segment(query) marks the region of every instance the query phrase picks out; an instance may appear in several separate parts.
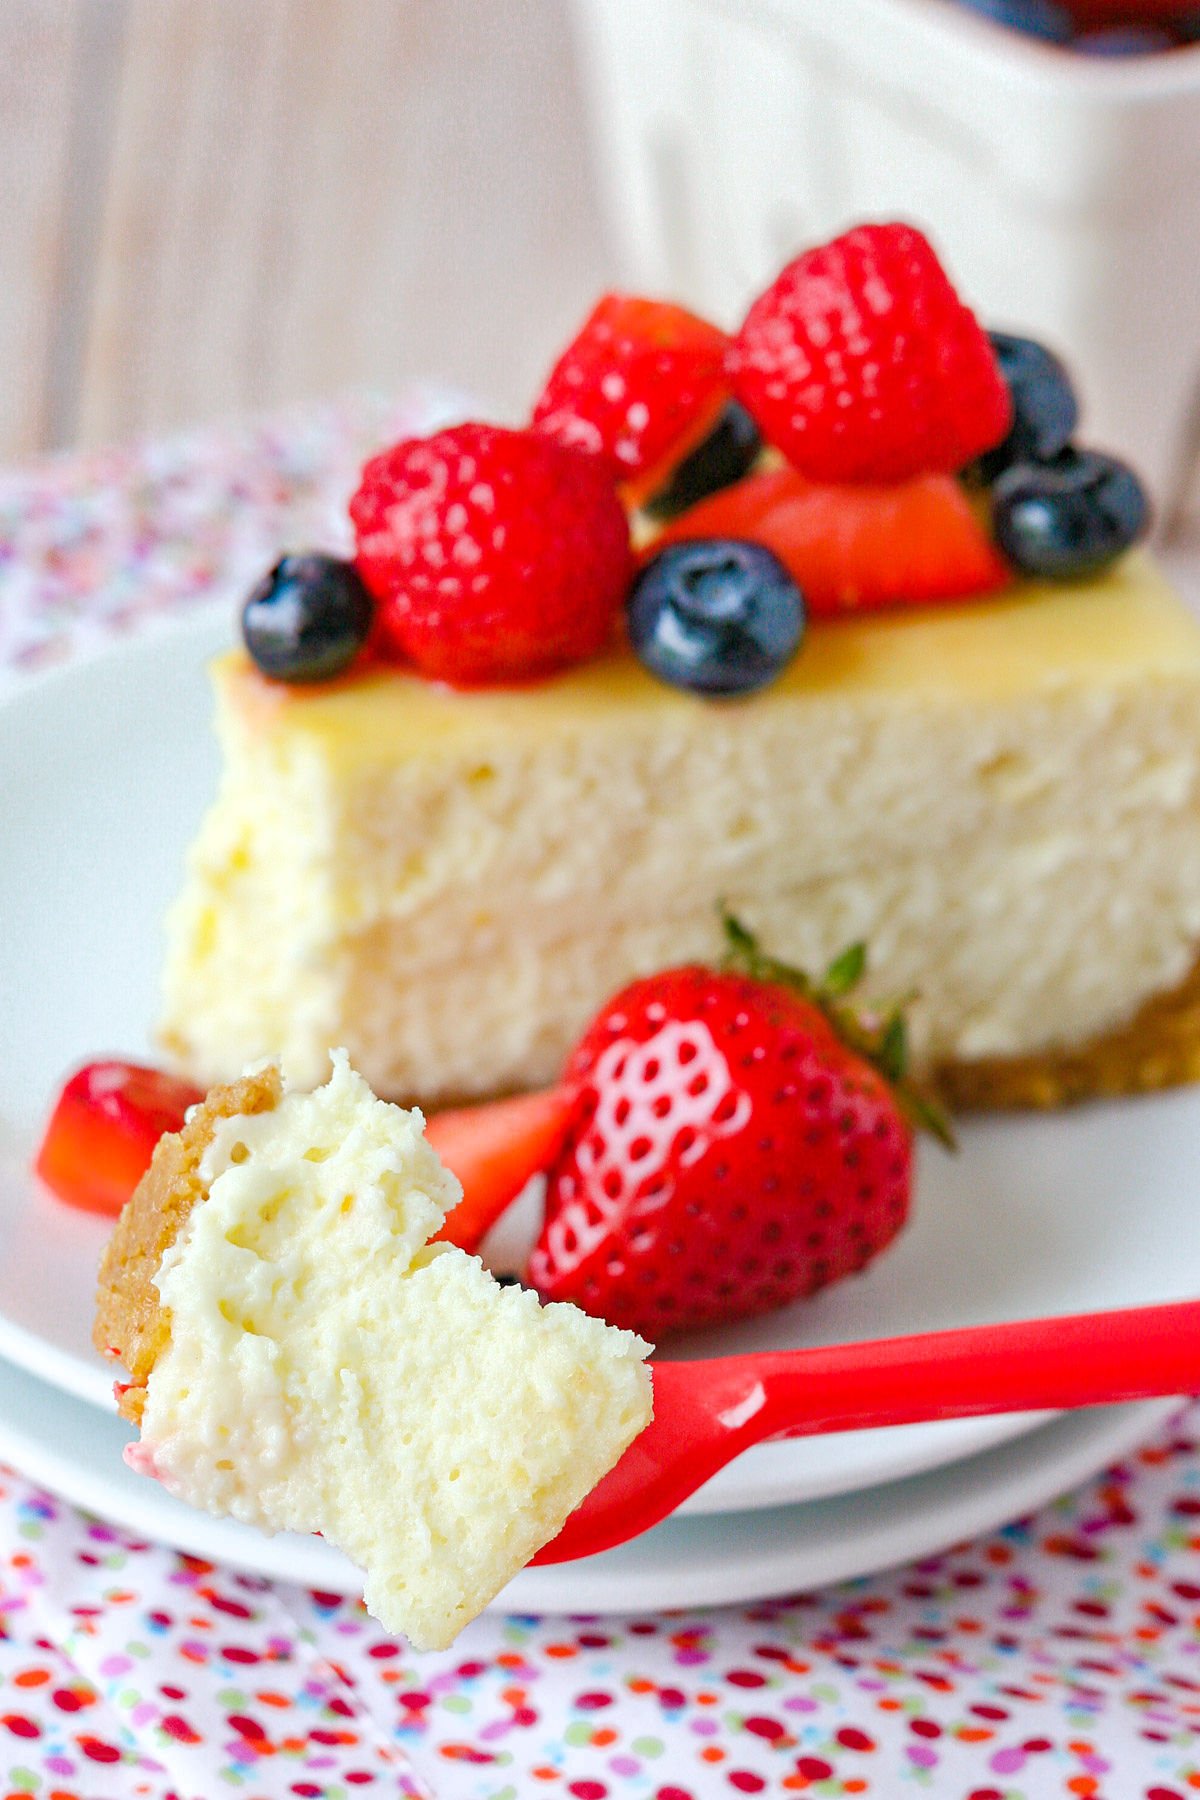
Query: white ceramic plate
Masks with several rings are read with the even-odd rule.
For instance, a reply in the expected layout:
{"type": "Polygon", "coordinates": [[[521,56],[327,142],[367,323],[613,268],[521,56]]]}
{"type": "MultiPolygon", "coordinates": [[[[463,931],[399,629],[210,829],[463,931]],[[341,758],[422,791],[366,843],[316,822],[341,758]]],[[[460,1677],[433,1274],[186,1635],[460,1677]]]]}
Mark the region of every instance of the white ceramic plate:
{"type": "MultiPolygon", "coordinates": [[[[523,1570],[493,1603],[494,1609],[528,1612],[613,1613],[735,1604],[848,1579],[929,1555],[1030,1512],[1119,1458],[1145,1439],[1179,1402],[1168,1401],[1066,1414],[1013,1442],[925,1474],[842,1497],[750,1512],[671,1520],[624,1547],[577,1562],[523,1570]]],[[[346,1559],[317,1537],[265,1536],[251,1528],[193,1511],[123,1465],[120,1453],[129,1428],[120,1420],[10,1366],[0,1368],[0,1457],[52,1491],[130,1530],[202,1557],[328,1592],[361,1593],[361,1577],[346,1559]]]]}
{"type": "MultiPolygon", "coordinates": [[[[38,1191],[27,1166],[50,1098],[71,1065],[106,1052],[154,1056],[147,1031],[155,1013],[162,914],[180,879],[184,850],[217,781],[203,663],[230,636],[226,610],[135,641],[31,686],[0,709],[0,1354],[76,1395],[108,1407],[112,1373],[88,1342],[95,1266],[106,1228],[38,1191]]],[[[1192,1174],[1200,1132],[1200,1090],[1044,1118],[999,1119],[966,1127],[959,1156],[922,1149],[915,1220],[895,1248],[862,1275],[806,1303],[748,1325],[695,1336],[671,1351],[693,1355],[879,1336],[964,1323],[1179,1297],[1196,1291],[1200,1256],[1192,1174]]],[[[758,1447],[720,1475],[689,1504],[694,1512],[775,1505],[847,1492],[942,1465],[1030,1428],[1029,1416],[925,1426],[758,1447]]]]}

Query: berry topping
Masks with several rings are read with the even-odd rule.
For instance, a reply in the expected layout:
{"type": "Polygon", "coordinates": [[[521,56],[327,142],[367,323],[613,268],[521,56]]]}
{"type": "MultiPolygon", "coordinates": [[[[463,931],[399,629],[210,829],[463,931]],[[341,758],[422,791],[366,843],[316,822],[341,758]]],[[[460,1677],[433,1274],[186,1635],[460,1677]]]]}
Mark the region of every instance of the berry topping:
{"type": "Polygon", "coordinates": [[[464,685],[515,680],[540,675],[597,654],[608,640],[632,572],[626,518],[606,463],[534,432],[467,422],[424,439],[405,440],[367,462],[349,508],[356,533],[358,569],[377,601],[380,643],[429,675],[464,685]]]}
{"type": "Polygon", "coordinates": [[[554,1088],[434,1114],[427,1122],[426,1137],[463,1188],[462,1200],[448,1215],[437,1237],[474,1253],[494,1223],[534,1176],[544,1171],[558,1153],[568,1122],[571,1104],[566,1089],[554,1088]]]}
{"type": "Polygon", "coordinates": [[[1052,0],[961,0],[970,10],[1008,28],[1052,43],[1065,44],[1071,41],[1075,29],[1069,8],[1052,0]]]}
{"type": "Polygon", "coordinates": [[[1103,57],[1119,57],[1158,54],[1175,48],[1178,41],[1165,29],[1148,25],[1130,25],[1080,33],[1074,40],[1072,47],[1079,54],[1103,57]]]}
{"type": "Polygon", "coordinates": [[[343,673],[367,641],[374,611],[371,599],[353,565],[335,557],[315,552],[282,557],[254,588],[244,604],[242,615],[243,638],[248,652],[260,671],[274,679],[297,683],[318,682],[343,673]]]}
{"type": "Polygon", "coordinates": [[[672,685],[714,695],[738,695],[760,688],[780,674],[796,653],[804,628],[803,596],[777,557],[760,544],[717,538],[688,540],[670,545],[651,558],[637,578],[627,604],[629,635],[635,654],[651,672],[672,685]]]}
{"type": "Polygon", "coordinates": [[[654,475],[679,453],[680,446],[706,434],[727,393],[723,364],[729,339],[717,328],[675,304],[610,293],[602,298],[553,368],[532,413],[536,426],[559,441],[610,458],[622,479],[654,475]]]}
{"type": "Polygon", "coordinates": [[[1011,421],[1011,403],[990,345],[972,313],[961,303],[927,239],[907,224],[862,225],[825,246],[805,252],[789,264],[752,306],[732,346],[727,365],[735,392],[767,437],[803,474],[827,482],[891,482],[928,472],[953,473],[1004,437],[1011,421]]]}
{"type": "Polygon", "coordinates": [[[904,1018],[894,1009],[867,1027],[844,998],[863,970],[861,946],[836,960],[820,988],[759,954],[748,935],[730,921],[733,950],[725,971],[685,966],[634,983],[609,1002],[584,1035],[568,1063],[566,1078],[577,1094],[576,1111],[562,1152],[550,1172],[544,1224],[529,1261],[528,1278],[546,1299],[574,1301],[590,1312],[658,1339],[672,1330],[735,1319],[784,1305],[865,1266],[899,1232],[909,1212],[913,1137],[900,1082],[905,1052],[904,1018]]]}
{"type": "Polygon", "coordinates": [[[1067,446],[1078,421],[1078,405],[1072,382],[1060,359],[1035,340],[994,332],[988,335],[1013,401],[1013,422],[1005,439],[993,449],[984,453],[976,465],[982,478],[989,483],[1015,462],[1050,460],[1067,446]]]}
{"type": "Polygon", "coordinates": [[[1012,563],[1026,574],[1056,579],[1093,575],[1109,565],[1144,533],[1151,515],[1146,493],[1134,472],[1118,459],[1097,452],[1067,449],[1051,462],[1015,465],[1000,477],[993,491],[993,527],[998,544],[1012,563]]]}
{"type": "Polygon", "coordinates": [[[69,1079],[60,1093],[34,1164],[36,1174],[60,1198],[84,1210],[117,1216],[148,1166],[160,1136],[181,1129],[188,1108],[204,1098],[200,1090],[157,1069],[111,1060],[88,1063],[69,1079]]]}
{"type": "Polygon", "coordinates": [[[708,536],[750,539],[771,549],[803,592],[810,618],[950,601],[994,591],[1012,579],[959,483],[947,476],[926,476],[888,487],[814,484],[787,467],[759,473],[707,499],[667,527],[658,543],[708,536]]]}
{"type": "Polygon", "coordinates": [[[736,482],[749,472],[762,449],[762,440],[754,421],[739,403],[731,400],[726,405],[713,429],[674,468],[667,483],[644,503],[644,511],[656,520],[667,520],[711,494],[736,482]]]}

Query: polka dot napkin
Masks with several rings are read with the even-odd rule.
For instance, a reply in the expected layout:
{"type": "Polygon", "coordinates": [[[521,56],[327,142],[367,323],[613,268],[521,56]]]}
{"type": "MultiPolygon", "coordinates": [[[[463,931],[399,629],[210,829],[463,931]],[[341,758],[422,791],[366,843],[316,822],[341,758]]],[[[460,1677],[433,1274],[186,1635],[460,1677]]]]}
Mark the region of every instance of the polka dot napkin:
{"type": "Polygon", "coordinates": [[[571,1620],[484,1616],[448,1652],[417,1655],[384,1634],[356,1603],[218,1569],[100,1525],[0,1469],[0,1793],[50,1800],[219,1800],[220,1795],[348,1800],[351,1795],[438,1795],[443,1800],[704,1800],[741,1795],[896,1796],[926,1792],[945,1800],[1185,1800],[1200,1787],[1200,1406],[1133,1458],[1032,1519],[903,1571],[769,1604],[678,1615],[571,1620]]]}
{"type": "MultiPolygon", "coordinates": [[[[483,1617],[448,1652],[419,1656],[385,1636],[356,1603],[240,1575],[141,1541],[84,1515],[0,1467],[0,1800],[221,1800],[347,1800],[355,1794],[466,1800],[730,1800],[737,1795],[935,1795],[944,1800],[1183,1800],[1200,1789],[1200,1406],[1194,1404],[1137,1455],[1031,1519],[909,1569],[770,1604],[679,1615],[577,1620],[483,1617]]],[[[60,459],[0,477],[0,682],[7,684],[222,594],[231,601],[284,546],[343,542],[341,506],[365,450],[459,410],[452,397],[425,393],[394,407],[366,398],[126,451],[60,459]]]]}

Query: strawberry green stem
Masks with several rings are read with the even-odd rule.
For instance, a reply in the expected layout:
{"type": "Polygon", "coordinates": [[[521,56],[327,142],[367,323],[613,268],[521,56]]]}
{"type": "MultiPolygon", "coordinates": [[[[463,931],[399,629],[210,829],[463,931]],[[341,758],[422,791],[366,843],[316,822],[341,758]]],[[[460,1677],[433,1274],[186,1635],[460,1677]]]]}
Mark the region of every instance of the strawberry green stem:
{"type": "Polygon", "coordinates": [[[721,967],[800,994],[817,1007],[847,1047],[871,1065],[887,1082],[910,1123],[953,1150],[957,1144],[950,1121],[931,1095],[908,1075],[909,1046],[906,1010],[916,996],[908,993],[868,1012],[845,1003],[860,982],[868,965],[865,943],[853,942],[833,959],[818,982],[814,982],[805,972],[764,953],[752,932],[723,905],[720,910],[726,945],[721,967]]]}

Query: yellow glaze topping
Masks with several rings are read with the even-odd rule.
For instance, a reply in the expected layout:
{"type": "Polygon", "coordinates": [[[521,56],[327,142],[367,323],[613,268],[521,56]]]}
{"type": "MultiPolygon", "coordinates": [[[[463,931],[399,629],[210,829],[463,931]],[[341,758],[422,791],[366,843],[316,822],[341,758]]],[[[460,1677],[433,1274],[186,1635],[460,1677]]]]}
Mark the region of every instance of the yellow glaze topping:
{"type": "Polygon", "coordinates": [[[1007,594],[962,605],[811,624],[797,659],[779,680],[755,696],[718,702],[681,692],[651,678],[632,655],[619,652],[525,687],[453,690],[397,668],[375,665],[365,673],[310,687],[290,687],[261,678],[241,651],[228,652],[216,665],[216,680],[227,702],[253,728],[313,734],[336,760],[386,759],[459,747],[466,741],[538,737],[606,725],[617,731],[648,713],[694,716],[697,709],[719,706],[724,716],[739,708],[793,705],[801,697],[901,696],[932,699],[973,694],[982,701],[1082,682],[1120,683],[1123,679],[1200,667],[1200,628],[1149,558],[1135,553],[1102,578],[1079,584],[1022,583],[1007,594]]]}

